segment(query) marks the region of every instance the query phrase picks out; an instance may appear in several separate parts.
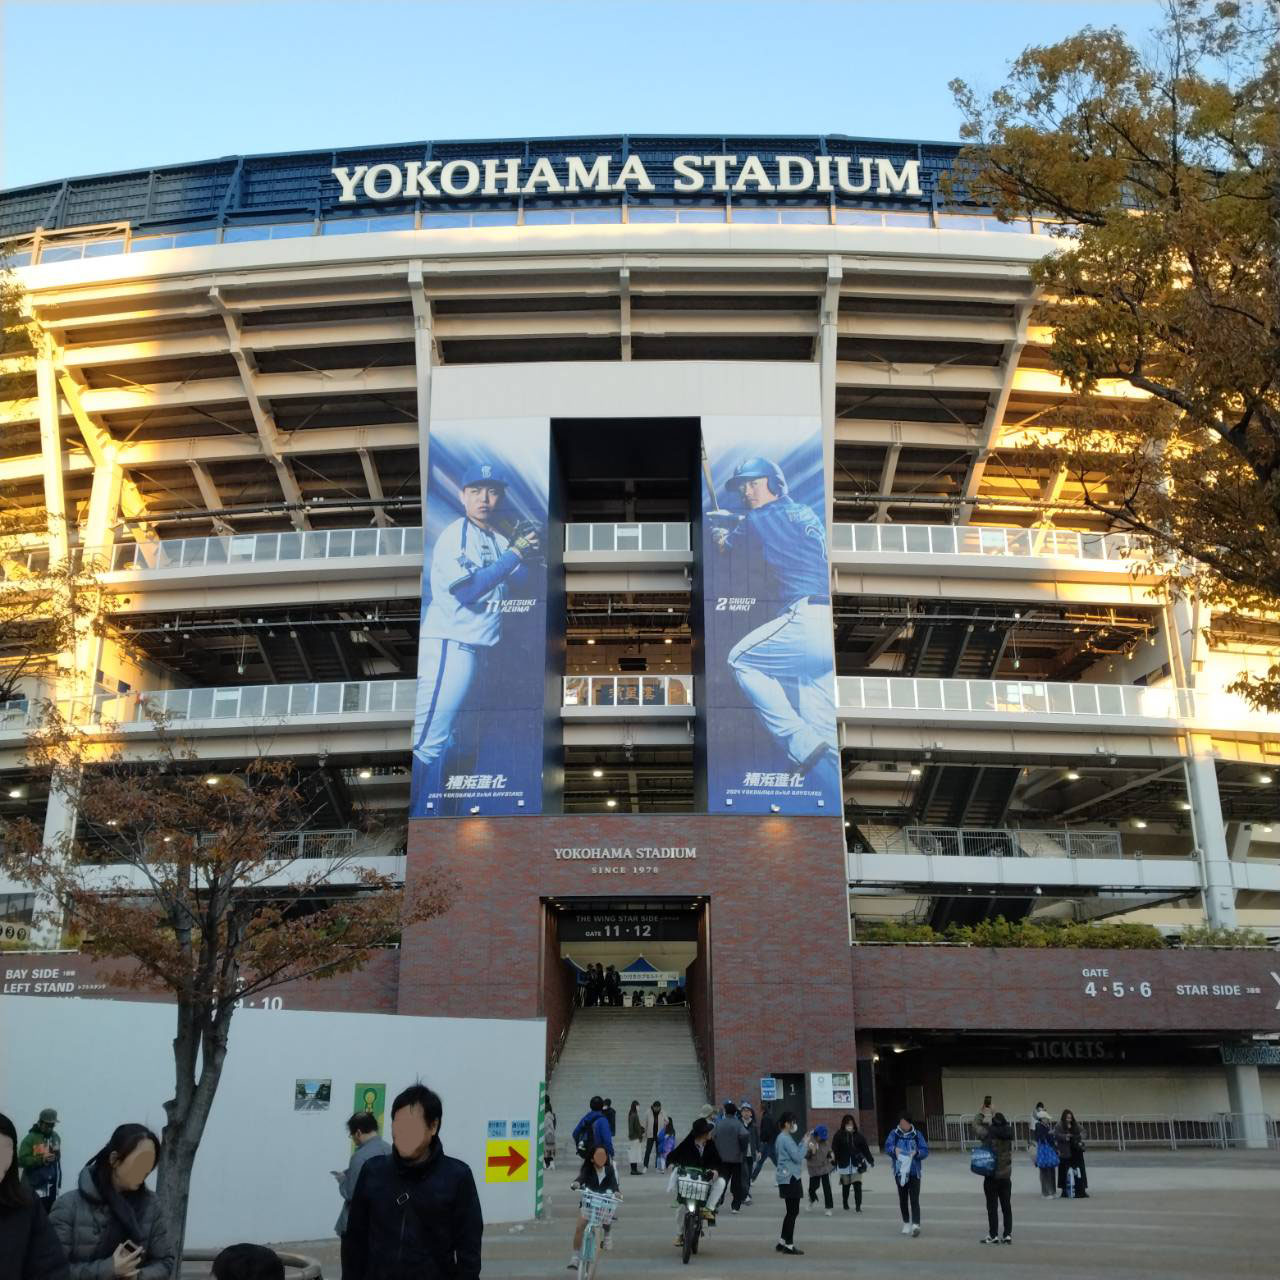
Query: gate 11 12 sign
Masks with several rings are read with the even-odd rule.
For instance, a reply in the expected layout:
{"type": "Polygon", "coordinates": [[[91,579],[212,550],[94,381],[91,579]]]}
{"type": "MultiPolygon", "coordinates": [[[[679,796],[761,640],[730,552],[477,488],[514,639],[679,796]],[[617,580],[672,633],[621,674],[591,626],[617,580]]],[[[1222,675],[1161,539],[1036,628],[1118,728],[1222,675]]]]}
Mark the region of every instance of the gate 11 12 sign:
{"type": "Polygon", "coordinates": [[[633,911],[610,910],[598,912],[578,912],[562,916],[559,921],[558,932],[561,941],[623,941],[627,942],[678,941],[697,941],[697,916],[695,912],[675,913],[639,910],[633,911]]]}

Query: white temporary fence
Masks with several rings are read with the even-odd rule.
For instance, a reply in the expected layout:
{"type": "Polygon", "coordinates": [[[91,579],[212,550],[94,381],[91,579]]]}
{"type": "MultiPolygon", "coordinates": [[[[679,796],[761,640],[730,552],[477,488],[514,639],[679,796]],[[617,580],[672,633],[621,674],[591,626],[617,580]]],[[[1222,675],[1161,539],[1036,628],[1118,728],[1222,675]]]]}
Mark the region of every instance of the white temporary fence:
{"type": "MultiPolygon", "coordinates": [[[[1223,1149],[1264,1145],[1280,1149],[1280,1128],[1275,1117],[1262,1113],[1218,1113],[1194,1117],[1154,1113],[1118,1116],[1080,1115],[1076,1118],[1084,1131],[1087,1147],[1123,1150],[1147,1148],[1217,1147],[1223,1149]]],[[[926,1136],[931,1145],[947,1149],[969,1150],[978,1144],[971,1115],[933,1115],[926,1119],[926,1136]]],[[[1012,1120],[1017,1142],[1029,1144],[1032,1140],[1032,1128],[1029,1118],[1012,1120]]]]}

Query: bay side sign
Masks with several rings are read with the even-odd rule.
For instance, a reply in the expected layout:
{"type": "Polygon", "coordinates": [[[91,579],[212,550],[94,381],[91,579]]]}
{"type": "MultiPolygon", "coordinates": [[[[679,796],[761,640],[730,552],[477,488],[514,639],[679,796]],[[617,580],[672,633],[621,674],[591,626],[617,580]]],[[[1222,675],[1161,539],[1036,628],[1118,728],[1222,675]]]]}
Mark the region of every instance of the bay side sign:
{"type": "MultiPolygon", "coordinates": [[[[565,177],[557,173],[552,159],[544,156],[527,161],[522,157],[487,158],[478,162],[464,159],[334,167],[331,171],[341,189],[340,205],[357,203],[361,198],[381,202],[400,199],[485,196],[513,196],[632,192],[649,194],[657,190],[640,157],[634,154],[617,164],[611,155],[565,156],[565,177]]],[[[830,194],[921,197],[918,160],[906,160],[898,168],[887,158],[779,155],[772,158],[716,154],[676,156],[672,162],[675,171],[674,194],[690,194],[702,191],[756,195],[830,194]]]]}

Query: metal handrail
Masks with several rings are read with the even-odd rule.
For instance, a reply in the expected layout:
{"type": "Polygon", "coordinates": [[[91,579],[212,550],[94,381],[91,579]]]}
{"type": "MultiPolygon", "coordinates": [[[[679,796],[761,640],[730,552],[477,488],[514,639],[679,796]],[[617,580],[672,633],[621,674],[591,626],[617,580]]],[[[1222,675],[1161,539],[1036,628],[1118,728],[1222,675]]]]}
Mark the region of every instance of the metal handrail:
{"type": "Polygon", "coordinates": [[[307,560],[345,558],[365,558],[406,555],[421,556],[424,535],[421,526],[378,528],[365,526],[359,528],[218,535],[157,541],[120,543],[112,549],[111,570],[144,572],[168,569],[247,564],[292,563],[307,560]]]}
{"type": "Polygon", "coordinates": [[[1031,680],[974,680],[884,676],[838,676],[837,681],[837,705],[844,710],[944,712],[987,712],[1103,719],[1112,723],[1133,719],[1177,721],[1214,719],[1224,725],[1256,720],[1274,724],[1279,717],[1253,710],[1243,699],[1220,691],[1201,691],[1171,686],[1051,682],[1031,680]]]}
{"type": "MultiPolygon", "coordinates": [[[[1164,1113],[1148,1113],[1133,1115],[1077,1115],[1089,1146],[1111,1148],[1121,1151],[1144,1147],[1167,1147],[1171,1150],[1190,1146],[1228,1148],[1263,1141],[1270,1148],[1280,1147],[1280,1125],[1269,1113],[1214,1113],[1204,1116],[1182,1116],[1164,1113]]],[[[945,1148],[970,1149],[978,1144],[971,1115],[946,1114],[926,1117],[926,1136],[930,1144],[945,1148]]],[[[1015,1141],[1029,1142],[1033,1139],[1030,1119],[1014,1119],[1015,1141]]]]}
{"type": "Polygon", "coordinates": [[[1091,533],[1049,528],[986,527],[973,525],[927,525],[864,523],[837,523],[832,526],[832,550],[874,554],[964,555],[1026,558],[1037,557],[1063,557],[1088,561],[1129,562],[1149,553],[1145,540],[1127,533],[1091,533]]]}
{"type": "Polygon", "coordinates": [[[693,706],[693,676],[687,672],[661,675],[565,676],[563,683],[563,706],[659,707],[693,706]]]}
{"type": "Polygon", "coordinates": [[[970,828],[935,826],[909,826],[895,831],[881,848],[868,852],[891,854],[923,854],[931,856],[1008,857],[1124,858],[1119,832],[1104,830],[993,828],[970,828]]]}
{"type": "Polygon", "coordinates": [[[565,552],[642,552],[676,551],[687,552],[691,550],[690,525],[686,522],[586,522],[567,524],[565,528],[565,552]]]}

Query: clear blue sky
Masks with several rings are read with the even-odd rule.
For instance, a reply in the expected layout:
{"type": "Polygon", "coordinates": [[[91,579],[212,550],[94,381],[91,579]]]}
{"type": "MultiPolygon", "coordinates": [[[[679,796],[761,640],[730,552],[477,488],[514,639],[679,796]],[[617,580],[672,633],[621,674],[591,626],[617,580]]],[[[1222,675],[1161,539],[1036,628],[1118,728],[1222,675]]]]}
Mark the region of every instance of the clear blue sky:
{"type": "Polygon", "coordinates": [[[1043,0],[842,0],[739,3],[729,0],[546,2],[419,0],[312,3],[307,0],[159,0],[143,3],[0,0],[3,16],[1,187],[227,155],[440,138],[473,138],[628,132],[822,133],[951,140],[959,123],[946,82],[958,75],[984,88],[996,87],[1008,62],[1029,44],[1048,43],[1085,25],[1119,25],[1139,37],[1159,19],[1156,0],[1112,0],[1107,4],[1043,0]]]}

